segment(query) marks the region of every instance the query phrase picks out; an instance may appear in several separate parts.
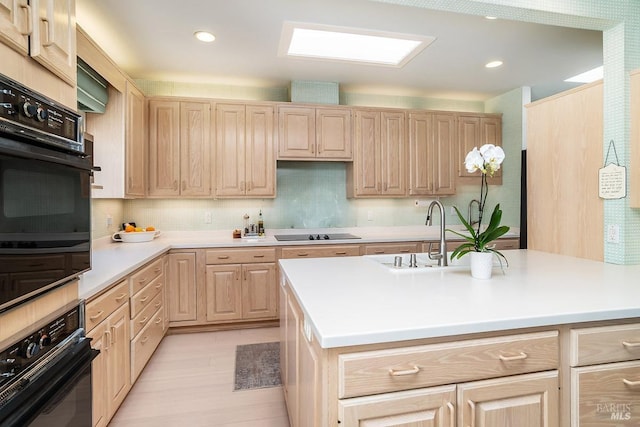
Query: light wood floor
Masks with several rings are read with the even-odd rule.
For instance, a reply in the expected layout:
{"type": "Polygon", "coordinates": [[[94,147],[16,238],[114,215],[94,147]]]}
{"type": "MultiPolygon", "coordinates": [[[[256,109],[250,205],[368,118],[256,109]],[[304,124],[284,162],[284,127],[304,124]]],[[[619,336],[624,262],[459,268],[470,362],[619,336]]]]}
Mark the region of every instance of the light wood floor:
{"type": "Polygon", "coordinates": [[[278,387],[233,392],[234,378],[235,352],[236,345],[279,341],[279,328],[260,328],[245,330],[173,335],[166,336],[154,354],[124,402],[110,423],[108,427],[198,427],[202,426],[265,427],[289,427],[282,388],[278,387]]]}

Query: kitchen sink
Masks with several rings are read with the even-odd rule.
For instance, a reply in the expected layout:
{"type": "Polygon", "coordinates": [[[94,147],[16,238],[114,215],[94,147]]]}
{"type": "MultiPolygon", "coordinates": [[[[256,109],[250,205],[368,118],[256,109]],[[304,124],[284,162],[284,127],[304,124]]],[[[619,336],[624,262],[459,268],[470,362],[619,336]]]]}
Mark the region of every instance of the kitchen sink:
{"type": "MultiPolygon", "coordinates": [[[[429,272],[442,271],[448,269],[464,269],[470,267],[470,256],[467,255],[457,259],[451,260],[451,252],[447,253],[448,265],[447,267],[438,266],[437,260],[430,260],[427,253],[416,253],[416,259],[417,267],[410,267],[410,254],[405,253],[399,254],[365,255],[365,258],[383,267],[389,271],[395,273],[408,273],[429,272]],[[395,265],[395,257],[401,257],[403,263],[399,267],[395,265]]],[[[493,258],[493,267],[500,267],[500,263],[495,255],[493,258]]]]}

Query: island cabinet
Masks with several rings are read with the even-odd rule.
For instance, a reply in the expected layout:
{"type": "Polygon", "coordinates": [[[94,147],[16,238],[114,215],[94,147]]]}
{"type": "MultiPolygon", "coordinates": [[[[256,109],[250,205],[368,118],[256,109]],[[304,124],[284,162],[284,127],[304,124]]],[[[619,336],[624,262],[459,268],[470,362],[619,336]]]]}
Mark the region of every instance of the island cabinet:
{"type": "Polygon", "coordinates": [[[346,107],[324,107],[281,105],[278,109],[278,160],[332,160],[347,161],[352,159],[351,109],[346,107]]]}
{"type": "Polygon", "coordinates": [[[313,247],[309,245],[282,248],[280,258],[284,259],[299,258],[315,258],[330,257],[353,256],[360,256],[360,246],[355,244],[348,244],[346,245],[322,245],[313,247]]]}
{"type": "Polygon", "coordinates": [[[92,372],[93,426],[106,426],[128,393],[132,385],[130,373],[130,328],[129,299],[130,293],[128,280],[124,280],[100,296],[87,302],[85,314],[85,323],[88,337],[92,340],[92,347],[101,352],[92,363],[92,372]]]}
{"type": "Polygon", "coordinates": [[[347,197],[406,197],[407,193],[407,151],[405,111],[365,109],[355,109],[354,114],[354,127],[355,145],[354,162],[347,165],[347,197]]]}
{"type": "Polygon", "coordinates": [[[210,136],[211,130],[211,116],[212,106],[210,102],[186,102],[169,99],[151,99],[149,103],[149,197],[199,197],[211,195],[211,160],[210,147],[212,143],[210,136]]]}
{"type": "Polygon", "coordinates": [[[457,168],[455,168],[456,160],[456,117],[453,113],[408,112],[409,130],[409,195],[426,195],[435,196],[455,194],[457,168]]]}
{"type": "MultiPolygon", "coordinates": [[[[467,154],[475,147],[479,148],[485,144],[492,144],[498,146],[502,146],[502,119],[500,114],[486,114],[460,113],[457,118],[458,126],[458,155],[456,164],[458,165],[458,177],[467,178],[478,178],[478,172],[472,173],[468,172],[464,166],[464,162],[467,154]]],[[[502,171],[502,167],[495,174],[490,183],[501,183],[502,171]]]]}
{"type": "Polygon", "coordinates": [[[205,284],[206,322],[250,321],[276,319],[278,311],[276,271],[276,254],[274,248],[254,249],[212,249],[206,251],[205,284]]]}
{"type": "Polygon", "coordinates": [[[275,198],[276,168],[274,134],[275,106],[271,104],[239,104],[217,103],[216,108],[216,141],[215,196],[220,197],[262,197],[275,198]]]}
{"type": "Polygon", "coordinates": [[[570,353],[571,409],[570,418],[572,427],[631,426],[637,426],[640,419],[640,323],[626,324],[572,329],[570,333],[570,353]]]}
{"type": "Polygon", "coordinates": [[[368,244],[362,245],[361,250],[361,255],[370,255],[391,254],[412,253],[416,253],[421,252],[421,244],[418,242],[408,242],[406,243],[386,243],[368,244]]]}
{"type": "Polygon", "coordinates": [[[360,426],[366,423],[383,426],[407,425],[426,426],[485,426],[505,425],[559,427],[559,370],[560,366],[559,335],[558,330],[550,330],[496,333],[488,335],[442,338],[322,349],[287,282],[283,280],[280,285],[282,341],[281,371],[286,402],[292,426],[360,426]]]}

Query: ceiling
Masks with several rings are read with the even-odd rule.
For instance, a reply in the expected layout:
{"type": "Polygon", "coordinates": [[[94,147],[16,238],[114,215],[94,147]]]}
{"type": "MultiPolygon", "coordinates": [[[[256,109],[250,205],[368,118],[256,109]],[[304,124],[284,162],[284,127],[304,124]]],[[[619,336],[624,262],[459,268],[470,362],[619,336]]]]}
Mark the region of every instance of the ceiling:
{"type": "Polygon", "coordinates": [[[180,0],[76,0],[78,24],[134,79],[158,80],[263,87],[287,87],[291,80],[338,81],[341,91],[386,95],[469,100],[484,100],[522,86],[531,86],[533,100],[577,86],[562,80],[602,64],[602,32],[502,20],[361,0],[180,0]],[[315,23],[437,37],[434,42],[402,68],[397,68],[278,57],[278,47],[284,21],[315,23]],[[195,30],[209,30],[217,37],[216,42],[205,44],[192,37],[195,30]],[[483,64],[496,59],[503,60],[504,66],[488,70],[483,64]]]}

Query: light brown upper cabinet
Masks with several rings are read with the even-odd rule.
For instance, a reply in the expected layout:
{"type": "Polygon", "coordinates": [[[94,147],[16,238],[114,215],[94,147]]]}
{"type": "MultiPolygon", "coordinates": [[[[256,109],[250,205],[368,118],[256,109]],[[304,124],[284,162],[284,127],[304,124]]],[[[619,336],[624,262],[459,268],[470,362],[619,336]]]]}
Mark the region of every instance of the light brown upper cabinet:
{"type": "Polygon", "coordinates": [[[455,193],[456,170],[455,166],[456,156],[456,123],[454,113],[409,112],[408,116],[409,126],[409,166],[410,173],[409,184],[409,195],[451,195],[455,193]]]}
{"type": "Polygon", "coordinates": [[[355,152],[353,164],[347,164],[347,197],[403,197],[407,196],[406,160],[407,150],[405,112],[392,110],[356,109],[354,113],[355,126],[355,152]]]}
{"type": "Polygon", "coordinates": [[[211,195],[211,159],[210,154],[211,104],[207,102],[185,102],[174,100],[153,99],[149,103],[150,114],[149,157],[149,197],[173,197],[177,196],[204,197],[211,195]]]}
{"type": "Polygon", "coordinates": [[[275,109],[273,104],[235,104],[219,103],[216,107],[216,175],[215,196],[220,197],[275,197],[275,170],[276,166],[275,157],[274,132],[275,109]]]}
{"type": "Polygon", "coordinates": [[[75,86],[77,81],[76,58],[76,35],[75,0],[31,0],[32,21],[30,25],[31,32],[30,51],[30,56],[70,85],[75,86]]]}
{"type": "Polygon", "coordinates": [[[145,192],[146,150],[145,151],[146,110],[144,94],[131,83],[127,81],[126,90],[125,142],[125,174],[126,184],[125,195],[131,197],[143,197],[145,192]]]}
{"type": "Polygon", "coordinates": [[[27,0],[2,0],[0,3],[0,41],[26,56],[29,51],[29,35],[31,31],[32,25],[29,6],[27,0]]]}
{"type": "MultiPolygon", "coordinates": [[[[469,173],[464,166],[465,156],[475,147],[479,148],[485,144],[492,144],[498,146],[502,146],[502,128],[501,115],[489,114],[479,114],[466,113],[458,115],[458,177],[478,177],[480,173],[469,173]]],[[[502,168],[495,173],[494,178],[501,178],[502,174],[502,168]]]]}
{"type": "Polygon", "coordinates": [[[351,109],[339,107],[278,106],[278,127],[279,131],[278,154],[278,160],[332,160],[347,161],[352,159],[351,126],[351,109]]]}

